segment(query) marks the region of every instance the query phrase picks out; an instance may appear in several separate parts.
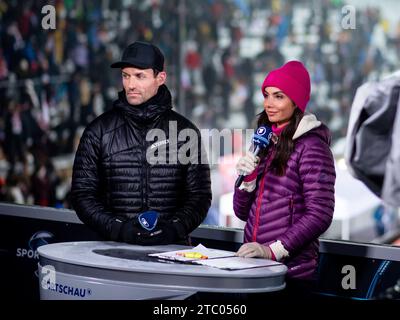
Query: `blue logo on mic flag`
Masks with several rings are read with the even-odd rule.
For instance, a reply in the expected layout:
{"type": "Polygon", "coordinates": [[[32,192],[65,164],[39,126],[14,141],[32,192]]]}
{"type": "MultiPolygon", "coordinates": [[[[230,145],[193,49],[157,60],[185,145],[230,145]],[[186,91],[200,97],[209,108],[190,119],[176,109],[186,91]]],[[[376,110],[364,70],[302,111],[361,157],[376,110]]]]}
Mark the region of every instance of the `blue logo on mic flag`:
{"type": "Polygon", "coordinates": [[[253,142],[255,146],[260,148],[261,149],[267,147],[269,144],[273,134],[271,128],[264,126],[260,126],[262,127],[259,127],[253,137],[253,142]]]}
{"type": "Polygon", "coordinates": [[[155,211],[147,211],[142,213],[138,216],[138,220],[141,226],[145,229],[149,231],[151,231],[156,227],[159,213],[155,211]]]}
{"type": "Polygon", "coordinates": [[[257,130],[257,135],[262,135],[266,132],[266,128],[264,127],[259,127],[257,130]]]}

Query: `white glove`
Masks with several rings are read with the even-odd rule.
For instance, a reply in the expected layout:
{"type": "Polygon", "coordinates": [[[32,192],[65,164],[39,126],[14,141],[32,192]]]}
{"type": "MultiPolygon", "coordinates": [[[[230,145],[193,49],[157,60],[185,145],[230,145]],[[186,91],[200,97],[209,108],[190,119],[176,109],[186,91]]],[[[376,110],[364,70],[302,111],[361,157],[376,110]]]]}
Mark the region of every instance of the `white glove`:
{"type": "Polygon", "coordinates": [[[240,257],[251,258],[258,258],[271,259],[272,257],[271,249],[267,246],[262,245],[256,242],[249,242],[251,243],[246,243],[241,246],[237,252],[236,255],[240,257]]]}
{"type": "Polygon", "coordinates": [[[246,155],[240,158],[236,165],[236,168],[238,175],[244,175],[246,176],[252,173],[256,168],[260,160],[260,158],[249,151],[247,151],[246,155]]]}

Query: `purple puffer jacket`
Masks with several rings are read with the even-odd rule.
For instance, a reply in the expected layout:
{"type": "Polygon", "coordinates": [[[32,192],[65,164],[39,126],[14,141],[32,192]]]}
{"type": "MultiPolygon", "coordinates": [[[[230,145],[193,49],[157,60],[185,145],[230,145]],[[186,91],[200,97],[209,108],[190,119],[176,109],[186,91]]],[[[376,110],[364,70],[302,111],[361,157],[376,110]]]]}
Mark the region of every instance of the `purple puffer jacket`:
{"type": "Polygon", "coordinates": [[[309,129],[305,128],[299,138],[294,135],[295,143],[295,150],[289,158],[285,176],[278,177],[265,169],[269,164],[275,151],[275,146],[271,146],[266,157],[262,159],[257,172],[257,188],[252,192],[235,189],[234,198],[234,211],[237,217],[246,222],[244,233],[244,242],[257,242],[267,246],[279,239],[290,255],[282,261],[288,268],[287,278],[313,279],[317,268],[319,243],[318,238],[331,224],[334,208],[334,186],[336,177],[333,157],[329,147],[330,141],[330,133],[326,126],[317,122],[318,127],[309,129]]]}

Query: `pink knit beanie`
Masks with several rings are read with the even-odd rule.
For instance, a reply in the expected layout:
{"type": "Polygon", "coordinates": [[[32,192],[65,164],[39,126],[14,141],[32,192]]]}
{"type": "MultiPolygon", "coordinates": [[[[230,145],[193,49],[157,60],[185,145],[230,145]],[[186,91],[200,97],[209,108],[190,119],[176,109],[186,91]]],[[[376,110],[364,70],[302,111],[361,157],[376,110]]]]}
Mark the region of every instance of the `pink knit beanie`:
{"type": "Polygon", "coordinates": [[[303,112],[305,111],[307,104],[310,98],[310,92],[311,86],[309,73],[301,62],[297,61],[289,61],[281,67],[269,72],[262,85],[262,92],[265,97],[265,87],[276,87],[283,91],[291,100],[293,100],[297,107],[303,112]]]}

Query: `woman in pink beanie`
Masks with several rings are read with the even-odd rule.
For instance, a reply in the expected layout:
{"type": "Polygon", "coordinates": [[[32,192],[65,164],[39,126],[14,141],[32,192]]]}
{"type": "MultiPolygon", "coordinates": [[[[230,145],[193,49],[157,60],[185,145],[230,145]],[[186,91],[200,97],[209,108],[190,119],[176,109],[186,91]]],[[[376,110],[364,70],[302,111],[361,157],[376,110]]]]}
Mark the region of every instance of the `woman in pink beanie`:
{"type": "Polygon", "coordinates": [[[244,233],[244,243],[236,254],[243,257],[256,257],[280,261],[288,267],[287,283],[315,283],[318,258],[318,238],[331,224],[334,208],[334,196],[335,172],[333,156],[330,150],[330,133],[327,127],[316,119],[314,115],[305,113],[310,96],[311,85],[309,73],[300,61],[289,61],[281,67],[270,72],[266,77],[261,87],[264,98],[264,111],[259,114],[258,126],[271,126],[274,133],[273,143],[258,157],[249,152],[237,162],[238,173],[246,175],[244,181],[234,194],[234,210],[237,217],[246,222],[244,233]]]}

